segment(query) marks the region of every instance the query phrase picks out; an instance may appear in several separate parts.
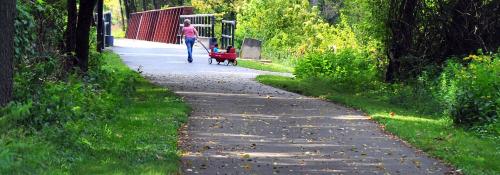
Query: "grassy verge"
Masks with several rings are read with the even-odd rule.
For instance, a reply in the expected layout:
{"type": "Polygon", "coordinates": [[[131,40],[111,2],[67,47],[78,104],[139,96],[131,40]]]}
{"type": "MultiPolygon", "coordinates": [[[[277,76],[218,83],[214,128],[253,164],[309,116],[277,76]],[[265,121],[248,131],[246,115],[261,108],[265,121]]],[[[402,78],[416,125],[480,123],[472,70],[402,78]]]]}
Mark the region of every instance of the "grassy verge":
{"type": "Polygon", "coordinates": [[[423,115],[410,109],[395,105],[387,102],[378,97],[334,91],[331,87],[333,85],[326,81],[316,80],[301,80],[285,77],[266,75],[262,75],[256,78],[259,82],[279,88],[305,95],[319,97],[344,104],[348,106],[363,110],[375,120],[385,127],[386,130],[394,134],[418,148],[432,155],[452,164],[466,174],[500,174],[500,137],[482,137],[474,133],[453,126],[451,121],[447,117],[437,116],[423,115]]]}
{"type": "MultiPolygon", "coordinates": [[[[119,111],[118,115],[110,121],[99,123],[92,128],[103,137],[92,137],[86,138],[92,145],[86,154],[90,155],[77,165],[73,170],[75,173],[80,172],[85,172],[91,174],[172,174],[178,171],[178,166],[179,158],[177,150],[177,144],[178,128],[186,121],[189,110],[188,106],[184,102],[167,89],[151,84],[141,76],[136,83],[135,92],[126,100],[124,105],[119,111]]],[[[122,71],[130,71],[114,53],[108,60],[107,65],[114,66],[122,71]]]]}
{"type": "Polygon", "coordinates": [[[267,71],[276,72],[280,72],[289,73],[293,72],[293,68],[276,63],[264,63],[256,61],[250,60],[244,60],[240,59],[239,61],[238,59],[238,66],[239,66],[252,69],[267,71]]]}
{"type": "MultiPolygon", "coordinates": [[[[103,102],[96,101],[88,103],[106,104],[110,106],[82,106],[69,108],[67,115],[74,115],[75,111],[85,111],[86,116],[66,121],[61,120],[53,124],[48,123],[46,127],[36,128],[25,126],[11,129],[0,134],[0,174],[178,174],[179,154],[177,149],[178,129],[186,120],[190,109],[181,99],[167,89],[152,84],[124,65],[118,55],[106,51],[100,58],[102,67],[107,72],[93,77],[102,78],[103,83],[94,86],[102,87],[103,91],[113,91],[113,89],[131,89],[126,93],[110,93],[102,98],[103,102]],[[133,79],[132,84],[116,80],[133,79]],[[102,109],[106,109],[106,115],[94,111],[102,109]],[[132,86],[126,88],[119,86],[132,86]]],[[[58,94],[50,94],[52,101],[59,99],[58,94]]],[[[15,113],[23,113],[22,109],[15,113]]],[[[19,126],[25,125],[20,121],[19,126]]],[[[59,108],[59,112],[66,112],[59,108]]]]}

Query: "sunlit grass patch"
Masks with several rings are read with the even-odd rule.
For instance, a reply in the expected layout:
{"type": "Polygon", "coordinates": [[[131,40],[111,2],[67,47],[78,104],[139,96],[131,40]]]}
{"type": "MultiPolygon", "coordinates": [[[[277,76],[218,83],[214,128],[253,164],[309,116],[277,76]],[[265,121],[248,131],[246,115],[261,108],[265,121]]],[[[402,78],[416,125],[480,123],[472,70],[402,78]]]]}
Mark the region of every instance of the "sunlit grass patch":
{"type": "Polygon", "coordinates": [[[112,33],[112,34],[114,37],[115,38],[125,38],[126,33],[127,32],[121,29],[123,28],[118,27],[114,27],[112,33]]]}
{"type": "Polygon", "coordinates": [[[248,60],[238,59],[238,66],[239,66],[252,69],[267,71],[276,72],[282,72],[289,73],[293,72],[293,68],[277,63],[265,63],[257,61],[252,60],[248,60]]]}

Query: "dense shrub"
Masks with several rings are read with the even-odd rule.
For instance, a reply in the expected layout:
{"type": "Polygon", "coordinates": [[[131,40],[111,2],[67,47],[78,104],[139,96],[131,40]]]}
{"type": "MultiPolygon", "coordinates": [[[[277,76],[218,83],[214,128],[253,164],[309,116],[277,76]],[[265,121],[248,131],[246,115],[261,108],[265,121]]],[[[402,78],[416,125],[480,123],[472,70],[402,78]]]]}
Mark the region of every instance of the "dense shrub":
{"type": "Polygon", "coordinates": [[[495,123],[498,119],[500,108],[500,60],[500,54],[474,55],[468,56],[462,62],[454,61],[449,61],[441,72],[435,67],[430,67],[417,78],[402,83],[388,84],[382,82],[377,69],[377,61],[370,58],[368,54],[351,49],[345,49],[338,52],[311,53],[299,60],[295,69],[296,78],[305,79],[323,78],[333,82],[332,88],[345,92],[354,92],[372,96],[378,96],[391,104],[410,109],[416,112],[440,116],[450,116],[456,125],[469,126],[478,126],[495,123]]]}
{"type": "Polygon", "coordinates": [[[469,126],[476,124],[491,123],[497,120],[499,115],[500,107],[500,54],[495,54],[491,55],[471,55],[463,60],[470,62],[465,66],[456,62],[449,62],[440,77],[439,82],[439,91],[436,96],[446,108],[446,112],[450,114],[456,124],[469,126]]]}
{"type": "Polygon", "coordinates": [[[65,72],[61,69],[64,58],[60,52],[62,39],[63,35],[65,19],[64,18],[64,5],[57,3],[50,5],[41,1],[32,2],[30,1],[18,1],[17,8],[17,13],[15,21],[15,36],[14,40],[15,50],[15,58],[14,62],[15,70],[15,84],[14,101],[25,101],[32,98],[46,81],[54,81],[60,79],[65,72]]]}
{"type": "Polygon", "coordinates": [[[373,82],[377,80],[377,72],[376,61],[371,59],[366,53],[357,51],[352,49],[345,49],[337,53],[333,52],[315,53],[307,54],[304,58],[300,59],[295,69],[295,75],[299,78],[324,77],[333,81],[339,87],[355,87],[352,89],[367,87],[373,82]]]}
{"type": "MultiPolygon", "coordinates": [[[[95,118],[104,118],[111,115],[121,99],[122,94],[128,94],[133,88],[133,84],[134,78],[130,78],[129,75],[116,74],[117,71],[106,67],[98,66],[102,63],[95,63],[88,75],[82,78],[73,74],[65,80],[45,80],[37,86],[27,86],[33,79],[26,78],[25,74],[17,74],[15,78],[16,101],[0,112],[3,117],[0,119],[10,126],[20,126],[31,127],[39,129],[56,124],[61,124],[70,121],[88,117],[95,118]]],[[[98,62],[103,58],[95,53],[92,57],[93,62],[98,62]]],[[[5,128],[9,126],[0,126],[5,128]]]]}
{"type": "Polygon", "coordinates": [[[0,174],[16,172],[22,174],[32,174],[40,170],[39,168],[54,166],[65,166],[61,169],[67,169],[80,159],[77,154],[69,151],[85,151],[91,148],[82,138],[84,136],[93,137],[99,137],[99,129],[93,128],[93,123],[101,123],[112,120],[115,118],[127,95],[132,94],[138,75],[130,71],[119,70],[110,63],[102,63],[110,59],[108,53],[102,55],[94,53],[91,57],[91,68],[86,76],[72,75],[63,80],[51,79],[45,80],[36,86],[22,86],[29,83],[30,79],[24,79],[20,73],[16,75],[15,87],[17,92],[15,101],[5,108],[0,109],[0,153],[0,174]],[[43,138],[43,142],[38,140],[43,138]]]}

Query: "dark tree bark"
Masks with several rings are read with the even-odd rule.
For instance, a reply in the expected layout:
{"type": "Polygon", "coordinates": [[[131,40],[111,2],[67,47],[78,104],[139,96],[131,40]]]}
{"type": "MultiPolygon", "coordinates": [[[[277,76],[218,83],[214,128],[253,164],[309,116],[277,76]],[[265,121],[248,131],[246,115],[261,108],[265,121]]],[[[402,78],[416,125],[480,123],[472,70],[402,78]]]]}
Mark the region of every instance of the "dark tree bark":
{"type": "Polygon", "coordinates": [[[77,19],[77,9],[76,0],[68,0],[67,3],[67,14],[68,12],[67,27],[65,33],[65,52],[66,52],[68,56],[68,60],[65,67],[70,68],[74,67],[77,63],[76,59],[74,56],[74,54],[76,46],[76,39],[77,19]]]}
{"type": "Polygon", "coordinates": [[[124,4],[125,12],[127,20],[127,23],[130,18],[130,13],[132,13],[130,6],[129,0],[123,0],[124,4]]]}
{"type": "Polygon", "coordinates": [[[16,0],[2,0],[0,3],[0,66],[0,106],[4,106],[11,101],[13,94],[13,71],[14,49],[14,36],[15,32],[14,25],[14,21],[16,13],[16,0]]]}
{"type": "Polygon", "coordinates": [[[389,63],[385,77],[385,81],[391,83],[395,81],[399,78],[398,75],[400,75],[400,61],[401,57],[408,53],[408,52],[411,47],[413,36],[413,30],[415,26],[415,12],[417,9],[417,4],[419,0],[391,0],[390,3],[389,23],[388,26],[390,34],[389,35],[390,37],[388,45],[388,55],[389,63]]]}
{"type": "Polygon", "coordinates": [[[77,18],[77,9],[76,0],[68,0],[67,3],[67,14],[68,12],[67,27],[65,33],[65,38],[66,52],[70,53],[75,51],[76,43],[76,38],[77,18]]]}
{"type": "Polygon", "coordinates": [[[90,28],[93,18],[93,11],[97,0],[81,0],[79,4],[80,4],[80,8],[78,16],[77,33],[76,42],[76,54],[78,62],[79,69],[83,72],[87,72],[88,70],[89,45],[90,28]]]}
{"type": "Polygon", "coordinates": [[[98,52],[102,52],[102,49],[104,49],[104,29],[103,10],[103,0],[96,0],[98,1],[97,4],[97,50],[98,52]]]}

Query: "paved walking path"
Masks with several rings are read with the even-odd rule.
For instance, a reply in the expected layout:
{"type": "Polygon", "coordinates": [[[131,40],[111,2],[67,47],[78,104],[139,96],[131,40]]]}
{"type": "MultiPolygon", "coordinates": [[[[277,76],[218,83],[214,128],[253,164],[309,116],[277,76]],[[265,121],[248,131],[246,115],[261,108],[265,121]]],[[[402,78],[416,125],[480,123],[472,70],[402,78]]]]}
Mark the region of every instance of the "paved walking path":
{"type": "Polygon", "coordinates": [[[361,174],[442,174],[450,170],[445,165],[387,135],[373,122],[359,112],[336,104],[284,91],[260,84],[253,80],[254,77],[265,72],[238,67],[208,64],[206,52],[198,47],[194,52],[194,63],[188,65],[184,46],[129,40],[116,40],[113,50],[121,55],[126,64],[135,69],[139,69],[152,81],[168,87],[183,97],[193,108],[187,127],[183,129],[180,146],[183,150],[182,169],[185,174],[264,174],[361,174]]]}

